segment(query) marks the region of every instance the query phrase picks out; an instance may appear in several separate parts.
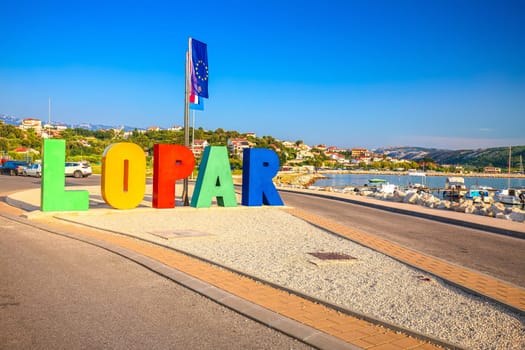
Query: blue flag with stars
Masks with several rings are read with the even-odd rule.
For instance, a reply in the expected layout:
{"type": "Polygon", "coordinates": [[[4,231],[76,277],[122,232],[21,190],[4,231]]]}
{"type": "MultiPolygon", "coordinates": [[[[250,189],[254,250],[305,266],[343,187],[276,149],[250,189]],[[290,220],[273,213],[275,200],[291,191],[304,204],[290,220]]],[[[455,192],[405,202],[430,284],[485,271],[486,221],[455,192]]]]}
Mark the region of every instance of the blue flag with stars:
{"type": "Polygon", "coordinates": [[[208,69],[207,46],[206,44],[194,39],[191,40],[192,54],[191,79],[192,90],[193,94],[201,97],[208,98],[208,69]]]}

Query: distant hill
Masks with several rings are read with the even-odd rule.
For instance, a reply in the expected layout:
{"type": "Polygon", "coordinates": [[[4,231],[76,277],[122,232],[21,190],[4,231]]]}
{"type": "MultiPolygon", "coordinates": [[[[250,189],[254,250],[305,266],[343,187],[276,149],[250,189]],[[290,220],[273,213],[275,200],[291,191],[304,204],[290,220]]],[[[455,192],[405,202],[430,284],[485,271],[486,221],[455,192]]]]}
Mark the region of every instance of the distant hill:
{"type": "Polygon", "coordinates": [[[0,116],[0,120],[3,120],[5,124],[16,125],[20,125],[21,121],[20,119],[15,117],[3,114],[1,115],[0,116]]]}
{"type": "Polygon", "coordinates": [[[68,128],[78,128],[85,129],[93,131],[99,130],[120,129],[127,132],[128,131],[132,131],[136,129],[138,130],[142,128],[137,128],[129,126],[119,125],[121,126],[111,126],[99,124],[82,123],[82,124],[67,125],[68,128]]]}
{"type": "MultiPolygon", "coordinates": [[[[417,147],[385,147],[374,150],[378,153],[381,153],[401,159],[414,160],[416,161],[425,158],[432,158],[437,164],[444,164],[459,165],[477,167],[482,167],[490,165],[504,169],[508,167],[509,147],[500,147],[483,149],[469,150],[450,150],[429,148],[417,147]]],[[[512,152],[511,167],[518,168],[519,166],[520,155],[525,159],[525,146],[512,146],[512,152]]]]}

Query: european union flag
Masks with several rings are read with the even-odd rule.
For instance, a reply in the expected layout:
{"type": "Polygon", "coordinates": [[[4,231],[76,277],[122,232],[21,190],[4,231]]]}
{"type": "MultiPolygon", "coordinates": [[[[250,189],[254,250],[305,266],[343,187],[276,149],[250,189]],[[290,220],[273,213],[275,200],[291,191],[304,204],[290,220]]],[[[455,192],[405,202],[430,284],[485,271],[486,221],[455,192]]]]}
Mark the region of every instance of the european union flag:
{"type": "Polygon", "coordinates": [[[192,50],[192,56],[191,79],[192,89],[194,94],[203,97],[208,98],[208,67],[207,48],[206,44],[194,39],[191,40],[192,50]]]}

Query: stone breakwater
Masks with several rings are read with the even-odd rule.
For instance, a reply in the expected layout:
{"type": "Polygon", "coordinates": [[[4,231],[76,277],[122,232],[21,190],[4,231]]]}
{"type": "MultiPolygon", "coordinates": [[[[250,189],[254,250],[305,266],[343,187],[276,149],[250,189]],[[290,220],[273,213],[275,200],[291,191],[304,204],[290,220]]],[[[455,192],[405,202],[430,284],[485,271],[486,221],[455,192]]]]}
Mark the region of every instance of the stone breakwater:
{"type": "Polygon", "coordinates": [[[368,191],[354,191],[354,189],[348,188],[342,192],[349,194],[365,196],[377,199],[395,202],[419,205],[431,208],[447,210],[471,214],[491,217],[519,222],[525,222],[525,211],[517,207],[507,207],[501,203],[493,201],[493,198],[490,198],[488,203],[477,200],[460,199],[459,201],[451,201],[441,199],[431,194],[422,192],[421,193],[413,192],[394,191],[393,193],[389,193],[368,191]]]}

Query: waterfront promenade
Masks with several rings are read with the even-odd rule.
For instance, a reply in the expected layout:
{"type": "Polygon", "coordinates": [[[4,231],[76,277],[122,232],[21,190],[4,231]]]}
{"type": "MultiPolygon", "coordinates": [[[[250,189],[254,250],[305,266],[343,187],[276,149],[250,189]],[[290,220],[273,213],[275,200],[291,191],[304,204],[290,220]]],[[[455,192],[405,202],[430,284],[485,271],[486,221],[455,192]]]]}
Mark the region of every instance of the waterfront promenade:
{"type": "MultiPolygon", "coordinates": [[[[233,247],[227,235],[220,234],[231,226],[232,236],[242,248],[252,254],[263,247],[268,248],[257,236],[269,238],[271,231],[288,233],[287,238],[291,239],[298,225],[303,232],[312,228],[301,224],[302,220],[392,257],[426,272],[423,281],[427,278],[439,287],[439,279],[505,304],[519,314],[525,309],[525,295],[522,289],[478,273],[421,254],[391,243],[341,226],[322,218],[291,208],[278,209],[274,208],[213,208],[202,210],[181,207],[166,211],[153,210],[147,198],[142,207],[129,211],[118,211],[108,208],[102,201],[96,188],[89,188],[92,209],[85,213],[42,213],[38,211],[38,189],[8,195],[8,202],[21,209],[3,207],[1,211],[17,218],[21,215],[29,219],[29,224],[42,225],[61,234],[88,241],[124,255],[164,275],[188,286],[238,311],[320,348],[356,347],[384,349],[430,348],[429,342],[449,346],[453,343],[419,335],[389,322],[378,323],[375,319],[329,302],[320,304],[313,292],[308,293],[288,287],[282,288],[285,281],[278,283],[256,275],[257,269],[264,269],[264,252],[250,257],[254,264],[252,273],[246,273],[249,261],[240,261],[236,268],[232,268],[232,256],[213,256],[213,251],[221,252],[227,246],[233,247]],[[225,227],[218,223],[208,225],[215,219],[222,216],[229,222],[225,227]],[[192,241],[201,248],[207,246],[210,250],[195,250],[192,241]],[[251,230],[259,230],[255,237],[247,233],[251,230]],[[234,236],[238,229],[247,234],[234,236]],[[199,220],[199,224],[191,223],[192,217],[199,220]],[[265,222],[257,221],[256,217],[265,217],[265,222]]],[[[302,266],[306,272],[317,265],[298,257],[290,266],[302,266]]],[[[517,348],[524,344],[524,339],[517,337],[509,341],[517,348]]],[[[328,269],[315,267],[316,275],[321,275],[328,269]]],[[[324,234],[313,230],[309,239],[324,234]]],[[[364,251],[356,253],[362,260],[366,260],[364,251]]],[[[270,255],[275,261],[278,252],[273,250],[270,255]]],[[[337,264],[328,266],[337,270],[337,264]]],[[[332,243],[325,241],[324,248],[332,243]]],[[[315,244],[305,249],[315,248],[315,244]]],[[[409,282],[416,285],[421,282],[409,282]]]]}

